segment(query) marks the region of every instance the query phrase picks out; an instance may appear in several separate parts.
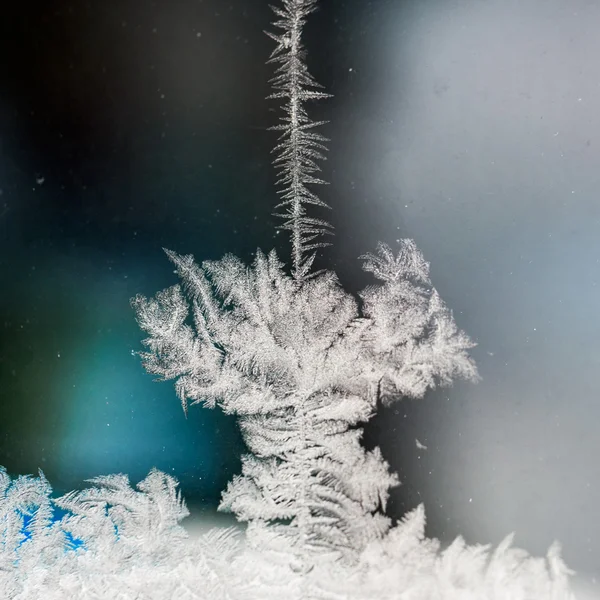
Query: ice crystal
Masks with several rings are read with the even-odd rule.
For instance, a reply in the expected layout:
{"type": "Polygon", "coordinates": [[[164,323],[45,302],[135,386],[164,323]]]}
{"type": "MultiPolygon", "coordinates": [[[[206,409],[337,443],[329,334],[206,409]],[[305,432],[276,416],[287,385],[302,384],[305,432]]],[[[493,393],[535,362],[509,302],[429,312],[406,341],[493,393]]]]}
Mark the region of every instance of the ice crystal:
{"type": "Polygon", "coordinates": [[[258,551],[250,544],[241,544],[239,530],[215,528],[192,540],[179,524],[188,512],[177,491],[177,480],[155,469],[133,489],[123,474],[93,479],[93,487],[52,500],[50,486],[41,472],[38,478],[22,476],[12,480],[0,466],[0,593],[4,600],[246,600],[301,600],[312,599],[345,600],[542,600],[574,600],[567,583],[571,572],[563,563],[557,543],[550,548],[546,558],[535,558],[512,546],[512,536],[508,536],[491,555],[487,546],[468,546],[461,537],[443,551],[438,541],[425,538],[425,514],[422,505],[410,513],[381,539],[369,542],[352,567],[336,562],[321,561],[309,572],[302,572],[274,559],[271,553],[258,551]],[[53,517],[54,505],[67,511],[59,521],[53,517]]]}
{"type": "Polygon", "coordinates": [[[268,99],[284,99],[282,123],[271,128],[283,132],[273,151],[278,154],[273,162],[279,173],[277,183],[282,202],[275,207],[284,211],[276,214],[285,220],[281,228],[291,231],[292,251],[292,272],[295,279],[303,279],[309,275],[315,256],[314,249],[329,245],[318,238],[332,233],[332,227],[327,221],[306,215],[306,205],[330,208],[307,186],[327,183],[314,175],[321,170],[316,161],[325,159],[327,137],[310,130],[325,123],[312,121],[304,108],[304,102],[330,97],[318,89],[322,88],[309,73],[304,60],[305,52],[301,38],[302,30],[308,15],[316,8],[317,0],[282,0],[280,7],[271,7],[278,18],[273,25],[282,32],[278,34],[266,32],[277,44],[268,62],[278,64],[275,76],[271,81],[275,92],[268,99]]]}

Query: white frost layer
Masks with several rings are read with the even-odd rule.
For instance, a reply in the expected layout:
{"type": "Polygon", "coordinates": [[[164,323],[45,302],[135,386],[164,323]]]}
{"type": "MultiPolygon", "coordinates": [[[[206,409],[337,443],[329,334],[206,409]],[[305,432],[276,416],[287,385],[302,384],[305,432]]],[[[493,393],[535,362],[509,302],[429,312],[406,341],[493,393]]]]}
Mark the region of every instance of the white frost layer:
{"type": "MultiPolygon", "coordinates": [[[[215,528],[194,538],[182,536],[182,527],[158,540],[142,522],[125,537],[96,545],[94,550],[51,552],[52,537],[26,540],[16,550],[19,559],[10,563],[4,559],[0,573],[1,597],[10,600],[94,599],[99,600],[232,600],[236,599],[261,600],[341,599],[354,600],[571,600],[575,597],[569,589],[569,570],[560,557],[558,545],[553,545],[545,558],[536,558],[512,545],[512,536],[508,536],[495,550],[476,545],[469,546],[460,538],[442,551],[437,541],[424,537],[425,510],[420,506],[409,514],[380,541],[371,543],[353,568],[323,563],[306,573],[295,572],[266,552],[260,552],[244,546],[241,533],[233,528],[215,528]]],[[[2,546],[0,557],[6,559],[9,548],[2,546]]],[[[592,597],[585,593],[580,600],[592,597]]]]}

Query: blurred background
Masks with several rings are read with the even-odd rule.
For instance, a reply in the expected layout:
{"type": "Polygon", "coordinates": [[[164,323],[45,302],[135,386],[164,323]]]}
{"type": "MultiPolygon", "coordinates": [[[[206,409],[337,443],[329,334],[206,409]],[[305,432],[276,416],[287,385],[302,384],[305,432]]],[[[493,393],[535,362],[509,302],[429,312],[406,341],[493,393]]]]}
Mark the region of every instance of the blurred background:
{"type": "MultiPolygon", "coordinates": [[[[473,352],[483,381],[431,392],[421,402],[401,401],[378,414],[365,430],[366,445],[379,445],[404,484],[393,491],[388,513],[395,519],[424,501],[430,535],[449,541],[460,533],[470,542],[496,543],[513,530],[518,545],[540,555],[558,538],[568,565],[593,577],[600,576],[600,522],[595,518],[600,495],[597,373],[600,367],[600,122],[599,3],[588,0],[377,0],[324,0],[306,28],[309,70],[335,97],[312,108],[311,117],[332,121],[322,129],[332,140],[323,176],[332,184],[318,191],[334,209],[328,217],[337,229],[333,247],[324,251],[320,265],[336,270],[346,289],[357,291],[370,282],[355,257],[383,242],[412,237],[431,263],[433,281],[463,329],[479,344],[473,352]]],[[[128,302],[137,292],[148,296],[177,281],[162,247],[212,260],[229,251],[250,262],[257,247],[289,256],[287,237],[276,233],[274,175],[269,156],[277,134],[266,129],[278,120],[277,102],[264,100],[273,68],[264,64],[274,44],[263,32],[273,19],[267,3],[259,0],[49,1],[41,5],[7,2],[0,27],[0,447],[0,463],[13,475],[44,471],[57,494],[83,486],[86,478],[123,471],[136,483],[154,466],[177,477],[192,514],[185,525],[214,522],[221,490],[239,469],[243,444],[232,418],[194,406],[186,420],[171,383],[154,383],[135,355],[143,338],[128,302]]]]}

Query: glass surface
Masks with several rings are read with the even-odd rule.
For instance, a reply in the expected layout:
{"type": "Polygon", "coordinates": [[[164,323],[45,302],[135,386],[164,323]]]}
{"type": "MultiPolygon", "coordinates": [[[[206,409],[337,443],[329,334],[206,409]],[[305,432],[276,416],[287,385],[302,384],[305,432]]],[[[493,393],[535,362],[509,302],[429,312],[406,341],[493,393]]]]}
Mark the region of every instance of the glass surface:
{"type": "MultiPolygon", "coordinates": [[[[331,121],[321,129],[331,140],[322,176],[332,184],[319,192],[333,210],[326,215],[336,228],[332,247],[319,252],[318,267],[334,269],[347,291],[357,291],[370,282],[356,258],[383,242],[412,237],[431,264],[431,278],[458,323],[478,345],[472,352],[483,380],[428,392],[421,401],[406,400],[380,410],[364,430],[366,446],[378,445],[403,484],[392,490],[387,512],[395,520],[424,502],[429,534],[447,543],[461,533],[471,543],[497,543],[513,530],[519,547],[541,556],[555,538],[561,541],[564,559],[598,595],[600,527],[595,516],[600,501],[597,381],[600,291],[600,102],[599,41],[600,3],[579,1],[326,1],[309,20],[304,36],[309,70],[334,98],[310,106],[312,119],[331,121]]],[[[250,263],[258,247],[289,258],[288,238],[273,213],[277,200],[270,151],[276,141],[277,102],[266,101],[273,66],[264,64],[274,45],[263,33],[273,19],[267,2],[216,0],[142,3],[135,1],[74,3],[58,0],[33,9],[25,2],[3,8],[0,77],[0,459],[11,475],[44,472],[57,495],[83,487],[86,478],[124,472],[136,483],[155,467],[177,478],[192,516],[183,523],[188,530],[236,522],[231,515],[215,512],[222,492],[239,469],[244,445],[234,417],[196,406],[185,417],[171,382],[156,383],[142,368],[138,355],[143,337],[128,301],[138,293],[150,296],[178,281],[162,248],[214,261],[229,252],[250,263]]]]}

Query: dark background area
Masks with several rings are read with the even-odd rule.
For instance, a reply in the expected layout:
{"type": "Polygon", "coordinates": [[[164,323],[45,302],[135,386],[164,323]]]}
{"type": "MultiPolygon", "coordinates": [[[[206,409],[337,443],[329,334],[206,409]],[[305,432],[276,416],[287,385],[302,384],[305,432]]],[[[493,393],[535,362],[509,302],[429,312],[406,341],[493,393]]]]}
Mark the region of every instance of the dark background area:
{"type": "MultiPolygon", "coordinates": [[[[366,442],[379,444],[404,484],[393,492],[389,512],[395,518],[425,501],[429,534],[447,541],[461,533],[471,542],[495,543],[515,529],[517,544],[539,555],[558,537],[570,567],[594,573],[600,554],[598,404],[600,273],[600,127],[599,4],[587,1],[443,0],[329,0],[310,18],[305,37],[310,71],[335,97],[311,108],[313,118],[331,120],[323,132],[332,138],[321,196],[333,207],[334,247],[324,252],[320,265],[335,269],[348,290],[357,290],[369,282],[355,257],[383,242],[411,236],[431,262],[433,281],[462,327],[479,343],[474,352],[483,381],[433,392],[420,402],[403,401],[381,412],[366,428],[366,442]]],[[[267,3],[258,0],[52,1],[41,4],[11,3],[4,7],[0,28],[0,463],[13,475],[43,470],[58,494],[83,485],[84,478],[124,471],[137,483],[153,465],[176,476],[195,517],[213,515],[222,489],[238,469],[243,445],[232,418],[194,406],[186,420],[170,383],[154,383],[134,355],[142,339],[128,302],[137,293],[149,295],[177,281],[161,247],[213,260],[230,251],[249,262],[256,247],[288,255],[287,238],[276,233],[274,175],[270,162],[278,104],[266,100],[272,68],[264,64],[274,44],[263,33],[273,19],[267,3]]]]}

